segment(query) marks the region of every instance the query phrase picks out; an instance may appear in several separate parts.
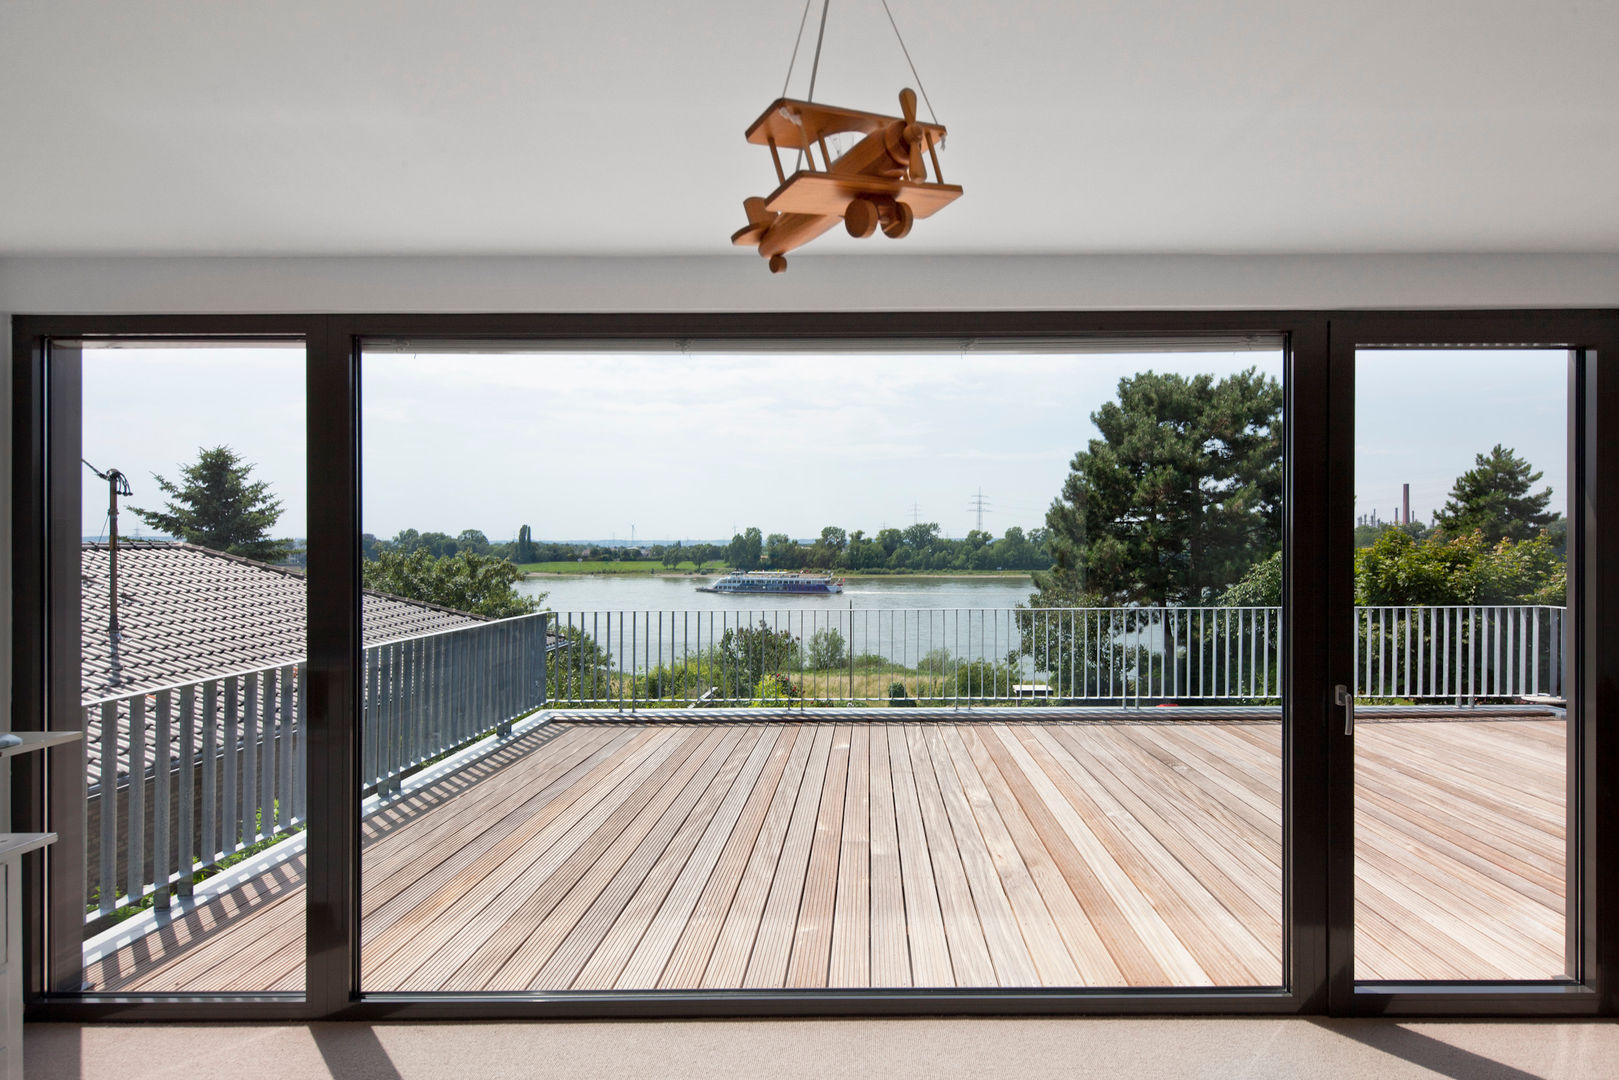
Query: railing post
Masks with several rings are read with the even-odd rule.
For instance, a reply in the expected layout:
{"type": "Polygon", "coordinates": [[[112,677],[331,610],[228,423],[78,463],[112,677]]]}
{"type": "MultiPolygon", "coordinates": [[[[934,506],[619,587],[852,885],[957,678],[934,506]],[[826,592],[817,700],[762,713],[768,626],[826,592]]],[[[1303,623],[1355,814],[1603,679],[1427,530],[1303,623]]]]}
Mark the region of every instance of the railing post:
{"type": "Polygon", "coordinates": [[[199,856],[204,863],[212,863],[219,851],[219,815],[218,810],[219,788],[218,766],[220,750],[219,729],[216,725],[219,715],[219,680],[210,680],[203,685],[203,711],[201,717],[203,748],[201,767],[202,777],[202,824],[199,856]]]}
{"type": "Polygon", "coordinates": [[[100,825],[100,853],[97,889],[100,914],[109,915],[115,910],[118,887],[116,869],[118,808],[117,755],[116,727],[118,706],[114,700],[102,703],[100,718],[100,754],[99,783],[101,804],[100,825]]]}
{"type": "Polygon", "coordinates": [[[138,694],[128,699],[129,730],[128,745],[128,814],[126,880],[126,894],[130,903],[137,903],[144,895],[144,843],[146,823],[145,804],[145,694],[138,694]]]}
{"type": "Polygon", "coordinates": [[[153,868],[152,883],[155,895],[155,907],[160,910],[170,907],[170,891],[168,886],[170,874],[171,841],[170,837],[171,765],[170,751],[172,738],[171,694],[165,689],[156,695],[156,707],[154,741],[154,795],[153,868]]]}
{"type": "Polygon", "coordinates": [[[194,801],[196,797],[196,768],[195,741],[198,735],[195,710],[195,685],[188,684],[180,689],[179,708],[180,713],[178,819],[178,895],[183,898],[192,896],[193,870],[195,855],[193,835],[196,824],[194,801]]]}
{"type": "Polygon", "coordinates": [[[255,672],[245,676],[242,716],[242,745],[238,756],[241,765],[240,790],[240,845],[245,846],[252,842],[258,830],[258,824],[255,803],[257,791],[258,769],[259,678],[255,672]]]}

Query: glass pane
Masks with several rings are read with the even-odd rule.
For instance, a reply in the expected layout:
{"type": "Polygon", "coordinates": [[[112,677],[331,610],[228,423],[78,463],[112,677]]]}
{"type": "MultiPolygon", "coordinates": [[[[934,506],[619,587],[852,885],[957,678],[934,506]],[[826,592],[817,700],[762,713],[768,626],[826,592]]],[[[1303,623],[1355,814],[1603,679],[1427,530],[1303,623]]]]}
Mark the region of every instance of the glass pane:
{"type": "Polygon", "coordinates": [[[1568,969],[1566,846],[1568,842],[1567,605],[1566,569],[1568,360],[1566,351],[1361,351],[1357,358],[1355,618],[1356,977],[1361,980],[1541,980],[1562,977],[1568,969]]]}
{"type": "Polygon", "coordinates": [[[1121,354],[569,353],[407,352],[384,344],[364,351],[365,634],[362,985],[370,992],[713,988],[1280,985],[1282,977],[1281,352],[1121,354]]]}
{"type": "Polygon", "coordinates": [[[83,349],[83,494],[82,595],[55,601],[81,604],[83,648],[80,668],[88,766],[87,841],[84,953],[86,990],[131,993],[300,991],[304,989],[304,709],[305,593],[302,539],[306,532],[304,350],[298,346],[87,348],[83,349]]]}

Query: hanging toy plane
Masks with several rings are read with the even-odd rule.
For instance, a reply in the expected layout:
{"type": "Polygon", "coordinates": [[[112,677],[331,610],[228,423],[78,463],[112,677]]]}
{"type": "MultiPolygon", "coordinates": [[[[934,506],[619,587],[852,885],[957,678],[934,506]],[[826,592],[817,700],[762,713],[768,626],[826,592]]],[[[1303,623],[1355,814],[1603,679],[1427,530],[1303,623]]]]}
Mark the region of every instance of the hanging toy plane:
{"type": "Polygon", "coordinates": [[[749,197],[743,201],[749,224],[732,235],[735,246],[756,246],[774,274],[786,270],[786,253],[806,244],[842,220],[850,236],[866,238],[880,227],[886,236],[897,239],[907,236],[915,219],[928,217],[961,195],[962,187],[943,183],[936,151],[947,133],[944,126],[916,121],[916,94],[908,88],[900,92],[901,118],[784,98],[776,100],[746,132],[748,142],[770,148],[780,186],[768,197],[749,197]],[[861,133],[865,137],[834,160],[827,149],[826,137],[845,132],[861,133]],[[780,151],[802,151],[808,167],[796,169],[789,178],[783,170],[780,151]],[[928,181],[923,155],[932,160],[934,181],[928,181]],[[815,150],[820,150],[822,168],[817,168],[815,150]]]}

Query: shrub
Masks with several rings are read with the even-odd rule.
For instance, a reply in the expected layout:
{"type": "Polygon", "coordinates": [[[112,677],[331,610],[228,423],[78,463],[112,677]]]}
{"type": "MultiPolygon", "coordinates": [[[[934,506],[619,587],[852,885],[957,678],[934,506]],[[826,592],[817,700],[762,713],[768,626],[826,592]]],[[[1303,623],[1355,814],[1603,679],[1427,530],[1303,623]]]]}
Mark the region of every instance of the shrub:
{"type": "Polygon", "coordinates": [[[774,630],[762,620],[756,627],[738,627],[726,630],[714,651],[713,661],[718,665],[724,690],[727,696],[739,695],[754,687],[769,672],[802,669],[801,645],[795,635],[786,630],[774,630]]]}
{"type": "Polygon", "coordinates": [[[977,698],[1008,695],[1015,680],[1013,670],[1008,666],[985,659],[978,659],[958,664],[954,672],[953,687],[953,696],[977,698]]]}
{"type": "Polygon", "coordinates": [[[844,666],[847,658],[847,642],[839,630],[833,626],[816,631],[811,635],[808,645],[807,667],[814,670],[825,670],[844,666]]]}
{"type": "Polygon", "coordinates": [[[752,701],[753,705],[789,705],[802,699],[803,693],[802,683],[796,683],[783,673],[772,673],[760,679],[754,690],[752,701]]]}

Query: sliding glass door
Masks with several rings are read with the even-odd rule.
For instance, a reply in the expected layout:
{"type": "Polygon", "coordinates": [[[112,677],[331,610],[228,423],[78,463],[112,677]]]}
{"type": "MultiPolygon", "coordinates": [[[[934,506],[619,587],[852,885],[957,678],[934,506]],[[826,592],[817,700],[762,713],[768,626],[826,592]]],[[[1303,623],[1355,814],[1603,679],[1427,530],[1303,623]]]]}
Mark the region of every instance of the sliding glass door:
{"type": "Polygon", "coordinates": [[[1400,318],[1334,323],[1334,376],[1343,402],[1335,427],[1334,690],[1333,996],[1336,1010],[1552,1011],[1593,1007],[1590,905],[1596,875],[1588,818],[1593,716],[1586,693],[1602,654],[1589,648],[1596,579],[1592,509],[1605,477],[1592,442],[1600,427],[1598,351],[1541,326],[1547,345],[1496,346],[1430,327],[1422,339],[1404,335],[1400,318]],[[1450,340],[1451,346],[1405,345],[1405,340],[1450,340]]]}

